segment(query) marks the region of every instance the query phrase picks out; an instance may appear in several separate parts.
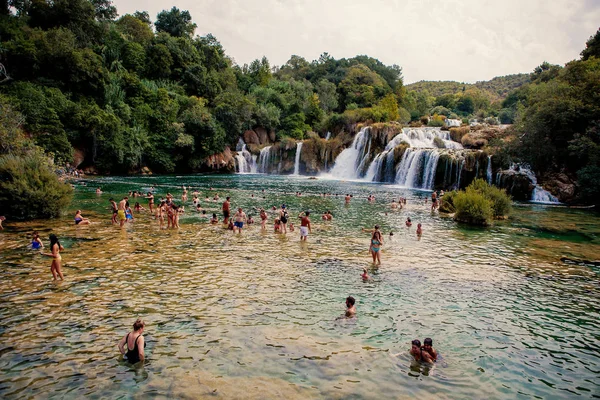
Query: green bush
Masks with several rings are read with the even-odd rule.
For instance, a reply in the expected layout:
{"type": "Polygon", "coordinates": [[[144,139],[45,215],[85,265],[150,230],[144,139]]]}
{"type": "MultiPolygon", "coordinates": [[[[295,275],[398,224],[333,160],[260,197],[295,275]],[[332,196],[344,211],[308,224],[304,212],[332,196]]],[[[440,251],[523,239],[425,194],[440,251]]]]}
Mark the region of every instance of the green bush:
{"type": "Polygon", "coordinates": [[[475,179],[469,186],[469,188],[479,192],[492,202],[493,218],[502,218],[507,216],[510,214],[512,206],[512,202],[510,197],[504,189],[500,189],[494,186],[489,184],[483,179],[475,179]]]}
{"type": "Polygon", "coordinates": [[[453,192],[448,192],[444,194],[445,195],[440,198],[440,202],[439,211],[444,213],[448,213],[450,214],[455,212],[454,199],[457,193],[457,191],[451,191],[453,192]]]}
{"type": "Polygon", "coordinates": [[[49,159],[37,149],[20,156],[10,154],[0,155],[0,209],[12,219],[23,220],[38,218],[49,218],[59,216],[62,209],[68,206],[71,200],[72,190],[70,186],[59,181],[52,170],[49,159]]]}
{"type": "Polygon", "coordinates": [[[482,193],[471,188],[467,188],[466,191],[459,191],[453,198],[453,202],[456,210],[454,218],[456,221],[463,222],[474,225],[481,225],[486,226],[491,224],[493,217],[492,201],[486,198],[482,193]]]}

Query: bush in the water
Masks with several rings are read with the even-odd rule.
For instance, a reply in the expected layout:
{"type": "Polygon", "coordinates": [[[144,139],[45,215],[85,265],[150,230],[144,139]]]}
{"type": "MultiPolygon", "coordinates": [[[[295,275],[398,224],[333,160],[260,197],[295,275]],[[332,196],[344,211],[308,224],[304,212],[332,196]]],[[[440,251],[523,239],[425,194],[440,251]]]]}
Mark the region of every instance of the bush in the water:
{"type": "Polygon", "coordinates": [[[465,191],[460,191],[454,196],[453,201],[456,210],[454,219],[461,222],[476,225],[490,225],[493,218],[492,201],[488,199],[481,193],[468,187],[465,191]]]}
{"type": "Polygon", "coordinates": [[[55,217],[60,215],[61,210],[67,206],[71,200],[72,190],[70,186],[59,181],[57,175],[53,172],[51,159],[46,155],[40,147],[34,145],[32,141],[23,134],[19,127],[20,115],[12,110],[0,96],[0,145],[0,188],[0,209],[2,213],[11,219],[27,219],[55,217]]]}
{"type": "Polygon", "coordinates": [[[512,204],[511,199],[504,190],[490,185],[484,179],[477,179],[469,185],[465,191],[452,192],[444,196],[440,207],[440,211],[445,212],[451,212],[454,208],[455,216],[455,220],[476,225],[490,225],[493,219],[498,219],[507,217],[510,213],[512,204]]]}
{"type": "Polygon", "coordinates": [[[457,193],[457,191],[451,191],[453,192],[449,192],[445,193],[445,195],[441,197],[440,202],[439,211],[444,213],[448,213],[450,214],[455,212],[454,199],[457,193]]]}
{"type": "Polygon", "coordinates": [[[468,186],[471,188],[483,194],[487,198],[492,201],[493,218],[502,218],[506,217],[510,214],[512,206],[512,200],[505,190],[489,184],[484,179],[476,179],[468,186]]]}

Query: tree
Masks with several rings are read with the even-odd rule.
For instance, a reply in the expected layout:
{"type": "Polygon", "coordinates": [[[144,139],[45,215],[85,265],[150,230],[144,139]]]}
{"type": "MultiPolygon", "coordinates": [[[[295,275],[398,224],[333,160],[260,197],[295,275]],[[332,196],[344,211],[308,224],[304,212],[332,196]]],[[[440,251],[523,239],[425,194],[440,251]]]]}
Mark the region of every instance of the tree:
{"type": "Polygon", "coordinates": [[[321,107],[326,113],[332,111],[338,107],[338,102],[336,88],[335,84],[330,82],[325,79],[320,79],[315,87],[317,93],[319,97],[321,107]]]}
{"type": "Polygon", "coordinates": [[[116,23],[118,30],[124,34],[128,39],[138,43],[142,45],[147,45],[152,39],[154,35],[149,25],[132,15],[126,14],[119,19],[116,23]]]}
{"type": "Polygon", "coordinates": [[[359,64],[349,68],[346,76],[339,85],[339,90],[342,96],[344,107],[351,103],[355,103],[360,107],[368,107],[373,106],[377,99],[383,97],[385,94],[390,92],[390,88],[382,78],[376,73],[372,71],[365,65],[359,64]]]}
{"type": "Polygon", "coordinates": [[[590,37],[586,43],[586,48],[581,52],[582,60],[587,60],[592,57],[600,58],[600,27],[595,35],[590,37]]]}
{"type": "Polygon", "coordinates": [[[156,20],[155,25],[157,32],[165,32],[175,37],[191,37],[196,29],[197,25],[191,22],[192,18],[188,10],[180,11],[175,5],[170,11],[164,10],[159,13],[156,20]]]}
{"type": "Polygon", "coordinates": [[[95,16],[98,21],[113,21],[118,15],[116,7],[113,5],[112,0],[90,0],[93,5],[95,9],[95,16]]]}

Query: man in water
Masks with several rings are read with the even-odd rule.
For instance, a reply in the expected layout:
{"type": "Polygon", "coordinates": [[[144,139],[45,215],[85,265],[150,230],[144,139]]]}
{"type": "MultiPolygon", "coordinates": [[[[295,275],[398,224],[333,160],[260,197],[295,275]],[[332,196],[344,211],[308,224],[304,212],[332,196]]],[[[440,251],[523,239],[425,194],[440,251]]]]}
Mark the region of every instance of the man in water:
{"type": "Polygon", "coordinates": [[[309,232],[312,233],[310,220],[309,217],[310,213],[311,212],[307,211],[300,214],[299,217],[301,220],[300,235],[301,233],[300,239],[306,241],[308,236],[309,232]]]}
{"type": "Polygon", "coordinates": [[[119,202],[118,207],[118,215],[120,223],[120,227],[123,227],[125,222],[126,222],[126,210],[128,201],[128,197],[126,196],[119,202]]]}
{"type": "Polygon", "coordinates": [[[112,220],[111,218],[112,224],[116,224],[117,222],[117,218],[118,208],[116,203],[113,198],[110,198],[109,201],[111,203],[112,215],[112,220]]]}
{"type": "Polygon", "coordinates": [[[437,361],[437,354],[436,350],[432,347],[432,339],[430,338],[425,338],[423,344],[423,351],[428,353],[431,357],[434,362],[437,361]]]}
{"type": "Polygon", "coordinates": [[[247,219],[246,215],[242,210],[242,208],[238,208],[238,210],[234,216],[235,221],[233,231],[236,232],[236,228],[238,233],[241,233],[244,223],[247,219]]]}
{"type": "Polygon", "coordinates": [[[348,204],[350,203],[351,199],[350,195],[348,194],[346,194],[345,199],[345,203],[348,204]]]}
{"type": "Polygon", "coordinates": [[[416,339],[412,341],[412,346],[410,352],[410,353],[414,358],[416,361],[421,362],[431,363],[434,361],[433,360],[430,354],[422,349],[420,340],[416,339]]]}
{"type": "Polygon", "coordinates": [[[223,222],[224,224],[228,224],[229,219],[230,215],[230,197],[228,196],[222,206],[223,215],[224,219],[223,222]]]}
{"type": "Polygon", "coordinates": [[[352,296],[348,296],[346,300],[346,306],[347,308],[345,313],[345,317],[348,318],[352,318],[356,316],[355,300],[352,296]]]}
{"type": "Polygon", "coordinates": [[[397,209],[398,207],[398,205],[395,200],[396,199],[392,200],[391,207],[393,209],[397,209]]]}

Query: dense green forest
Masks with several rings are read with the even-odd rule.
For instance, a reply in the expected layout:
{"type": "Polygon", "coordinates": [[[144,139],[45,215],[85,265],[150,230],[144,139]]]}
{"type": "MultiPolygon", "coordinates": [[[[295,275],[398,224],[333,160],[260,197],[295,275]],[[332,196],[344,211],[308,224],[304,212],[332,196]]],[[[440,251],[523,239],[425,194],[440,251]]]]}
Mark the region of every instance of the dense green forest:
{"type": "MultiPolygon", "coordinates": [[[[76,161],[80,168],[90,167],[101,173],[136,173],[146,166],[156,173],[205,171],[207,157],[234,147],[240,135],[247,129],[263,128],[273,133],[278,141],[284,138],[303,139],[311,130],[318,133],[350,131],[356,122],[388,122],[439,125],[444,117],[516,124],[511,136],[489,143],[508,157],[531,164],[538,171],[563,171],[580,179],[583,197],[600,196],[600,33],[589,39],[579,59],[563,67],[544,63],[530,74],[512,75],[470,85],[447,82],[421,82],[404,87],[401,68],[367,56],[337,59],[326,53],[312,61],[293,55],[283,66],[272,66],[265,56],[245,65],[236,65],[214,35],[194,36],[196,26],[189,12],[174,7],[159,13],[153,21],[145,11],[119,16],[110,0],[38,0],[32,1],[0,0],[0,105],[14,116],[0,121],[4,132],[19,130],[22,134],[10,136],[24,142],[20,151],[5,145],[1,158],[25,151],[38,157],[45,152],[59,165],[76,161]]],[[[0,175],[15,177],[0,167],[0,175]]]]}
{"type": "Polygon", "coordinates": [[[200,171],[205,158],[235,144],[244,130],[260,126],[276,132],[277,136],[302,139],[308,131],[322,131],[361,120],[384,121],[401,119],[410,121],[409,112],[399,107],[404,94],[400,67],[384,65],[376,59],[365,56],[337,60],[327,54],[312,62],[294,55],[284,66],[273,68],[265,57],[243,66],[235,65],[214,36],[194,37],[195,25],[189,12],[174,8],[159,13],[153,24],[146,11],[120,17],[109,0],[60,0],[56,1],[14,2],[14,14],[5,5],[0,20],[0,56],[4,74],[1,95],[25,116],[23,129],[58,162],[71,162],[75,150],[85,155],[82,167],[93,165],[99,172],[123,173],[134,172],[147,165],[155,172],[200,171]]]}

